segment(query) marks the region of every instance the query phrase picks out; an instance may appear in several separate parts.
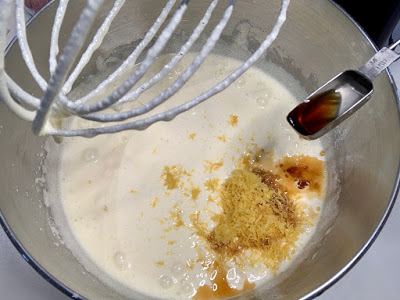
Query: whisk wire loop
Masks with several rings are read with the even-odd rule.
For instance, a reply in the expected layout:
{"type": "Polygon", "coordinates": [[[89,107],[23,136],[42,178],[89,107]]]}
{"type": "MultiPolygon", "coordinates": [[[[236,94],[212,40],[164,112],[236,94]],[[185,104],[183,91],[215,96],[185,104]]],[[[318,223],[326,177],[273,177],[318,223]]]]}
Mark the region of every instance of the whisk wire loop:
{"type": "Polygon", "coordinates": [[[276,38],[285,20],[290,0],[281,0],[281,7],[275,25],[256,51],[238,68],[213,87],[187,102],[165,111],[148,116],[141,119],[117,124],[106,124],[110,122],[122,122],[148,113],[166,101],[181,89],[195,73],[216,45],[232,14],[236,0],[229,0],[221,18],[192,62],[173,83],[157,96],[134,109],[118,112],[124,103],[137,100],[142,93],[156,84],[171,71],[191,48],[203,32],[220,0],[212,0],[198,24],[180,49],[158,73],[138,87],[134,88],[147,72],[171,38],[181,21],[188,7],[189,0],[181,0],[163,30],[159,31],[168,18],[177,0],[168,0],[155,21],[138,45],[121,65],[94,89],[82,97],[71,101],[68,95],[82,71],[101,45],[111,25],[124,5],[125,0],[116,0],[94,35],[86,49],[82,49],[104,0],[88,0],[71,32],[66,45],[59,55],[59,38],[61,28],[70,0],[59,0],[51,33],[49,63],[50,78],[47,82],[38,71],[29,46],[25,27],[24,4],[22,0],[0,0],[0,51],[5,51],[6,24],[11,16],[12,7],[15,2],[15,16],[18,39],[25,64],[35,80],[44,93],[41,99],[31,95],[15,82],[4,70],[4,56],[0,56],[0,98],[12,112],[21,118],[33,122],[32,129],[35,135],[75,136],[92,137],[97,135],[120,132],[126,130],[144,130],[156,122],[173,120],[178,115],[192,108],[227,88],[245,72],[261,57],[276,38]],[[105,124],[98,127],[79,129],[62,129],[62,121],[73,116],[105,124]],[[136,60],[154,39],[154,44],[148,49],[139,65],[136,60]],[[123,82],[105,96],[104,93],[124,78],[123,82]],[[116,113],[101,113],[105,109],[115,107],[116,113]],[[82,56],[78,59],[78,55],[82,51],[82,56]],[[71,67],[77,61],[74,69],[71,67]]]}

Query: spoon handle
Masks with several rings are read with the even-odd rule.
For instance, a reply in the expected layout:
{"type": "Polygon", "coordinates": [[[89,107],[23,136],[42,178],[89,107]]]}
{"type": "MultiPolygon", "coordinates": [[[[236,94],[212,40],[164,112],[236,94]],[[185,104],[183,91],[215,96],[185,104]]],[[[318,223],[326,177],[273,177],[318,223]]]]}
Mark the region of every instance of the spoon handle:
{"type": "Polygon", "coordinates": [[[400,54],[394,51],[399,44],[400,43],[400,39],[388,48],[384,47],[371,58],[369,61],[357,70],[361,72],[371,80],[371,81],[375,79],[379,73],[380,73],[400,57],[400,54]]]}

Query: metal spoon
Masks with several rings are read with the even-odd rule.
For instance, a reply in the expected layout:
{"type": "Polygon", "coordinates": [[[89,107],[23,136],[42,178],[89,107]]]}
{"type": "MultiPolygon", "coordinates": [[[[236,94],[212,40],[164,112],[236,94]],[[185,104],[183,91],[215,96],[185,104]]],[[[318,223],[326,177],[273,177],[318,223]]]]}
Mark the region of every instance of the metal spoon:
{"type": "Polygon", "coordinates": [[[388,48],[383,48],[378,52],[364,65],[357,70],[348,70],[341,73],[332,79],[313,93],[305,100],[291,111],[287,116],[287,120],[300,136],[306,139],[313,140],[319,138],[342,122],[351,115],[369,100],[373,92],[373,86],[372,82],[377,76],[381,72],[400,57],[400,53],[396,53],[394,50],[400,43],[400,39],[388,48]]]}

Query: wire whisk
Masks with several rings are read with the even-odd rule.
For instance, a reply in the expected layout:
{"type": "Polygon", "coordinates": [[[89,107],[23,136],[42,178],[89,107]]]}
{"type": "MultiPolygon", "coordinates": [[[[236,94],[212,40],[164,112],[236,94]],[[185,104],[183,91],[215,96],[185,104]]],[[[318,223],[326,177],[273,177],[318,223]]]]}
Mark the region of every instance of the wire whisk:
{"type": "Polygon", "coordinates": [[[141,94],[161,80],[182,58],[198,39],[208,23],[220,0],[212,0],[201,19],[187,40],[165,66],[149,80],[137,87],[136,86],[160,54],[180,23],[189,5],[189,0],[181,0],[171,18],[166,22],[168,16],[175,6],[177,0],[168,0],[157,18],[138,45],[118,68],[94,89],[84,96],[73,101],[67,98],[75,82],[95,52],[99,47],[126,0],[116,0],[104,21],[97,30],[87,48],[80,54],[104,0],[87,0],[79,18],[72,30],[65,47],[60,51],[58,42],[62,23],[68,6],[69,0],[59,0],[51,33],[49,64],[50,77],[48,81],[41,76],[35,64],[27,39],[23,0],[0,0],[0,52],[4,53],[6,48],[7,25],[12,14],[12,6],[15,5],[15,18],[17,30],[17,37],[24,61],[37,84],[43,92],[43,97],[40,99],[29,94],[6,73],[4,66],[4,55],[0,55],[0,98],[10,110],[22,119],[32,122],[32,130],[35,135],[73,136],[93,137],[97,135],[120,132],[126,130],[142,130],[159,121],[170,121],[180,114],[192,108],[227,88],[257,61],[275,40],[285,20],[290,0],[282,0],[280,10],[275,25],[258,48],[242,65],[213,87],[187,102],[162,112],[138,119],[142,115],[151,111],[166,101],[184,86],[210,53],[218,41],[232,14],[236,0],[229,0],[221,18],[210,34],[194,60],[172,84],[151,100],[135,108],[111,113],[103,113],[105,109],[119,106],[124,103],[137,100],[141,94]],[[107,124],[101,127],[78,129],[67,129],[55,124],[72,116],[107,124]],[[129,74],[126,80],[105,97],[102,95],[124,74],[129,74]],[[149,48],[140,64],[136,65],[136,60],[154,39],[154,44],[149,48]],[[126,120],[130,121],[115,124],[126,120]],[[164,29],[159,32],[164,24],[164,29]]]}

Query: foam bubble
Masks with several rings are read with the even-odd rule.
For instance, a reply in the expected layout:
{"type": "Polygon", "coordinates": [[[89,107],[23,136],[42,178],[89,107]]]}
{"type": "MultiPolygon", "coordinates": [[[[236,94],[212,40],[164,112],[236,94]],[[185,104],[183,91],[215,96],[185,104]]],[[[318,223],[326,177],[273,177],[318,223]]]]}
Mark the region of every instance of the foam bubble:
{"type": "Polygon", "coordinates": [[[86,148],[82,154],[82,157],[84,161],[88,163],[97,162],[98,158],[98,151],[94,148],[86,148]]]}
{"type": "Polygon", "coordinates": [[[163,289],[168,289],[172,287],[174,283],[174,281],[172,277],[167,275],[161,275],[159,279],[160,285],[163,289]]]}
{"type": "Polygon", "coordinates": [[[185,275],[186,271],[186,269],[185,265],[179,262],[177,262],[171,266],[171,271],[173,275],[177,276],[181,276],[181,277],[185,275]]]}
{"type": "Polygon", "coordinates": [[[122,252],[118,251],[114,254],[113,258],[114,264],[120,269],[122,269],[126,267],[127,265],[125,256],[122,252]]]}

